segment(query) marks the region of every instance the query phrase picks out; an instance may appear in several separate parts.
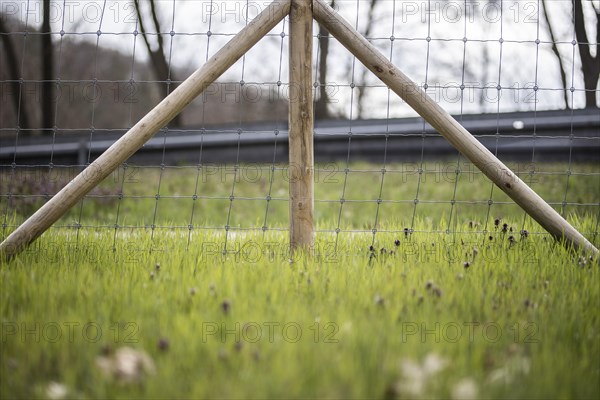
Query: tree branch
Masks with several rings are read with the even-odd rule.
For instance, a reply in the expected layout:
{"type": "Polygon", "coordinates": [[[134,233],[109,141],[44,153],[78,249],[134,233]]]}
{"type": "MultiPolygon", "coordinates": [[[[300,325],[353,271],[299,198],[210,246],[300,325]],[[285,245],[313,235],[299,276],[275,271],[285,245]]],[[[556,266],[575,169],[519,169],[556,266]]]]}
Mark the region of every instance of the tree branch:
{"type": "Polygon", "coordinates": [[[552,50],[556,57],[559,63],[560,73],[562,84],[564,90],[563,92],[565,104],[566,109],[569,109],[567,80],[565,68],[560,53],[556,44],[556,40],[552,26],[550,22],[549,16],[546,5],[546,0],[542,0],[542,8],[544,17],[548,30],[552,44],[552,50]]]}
{"type": "Polygon", "coordinates": [[[41,80],[42,78],[42,134],[44,129],[50,129],[55,125],[54,112],[54,95],[55,83],[51,81],[54,80],[54,57],[51,33],[50,16],[50,1],[48,0],[43,2],[43,18],[41,32],[41,53],[42,59],[41,63],[42,73],[41,80]]]}
{"type": "MultiPolygon", "coordinates": [[[[323,25],[319,24],[319,48],[320,50],[318,71],[319,91],[319,96],[315,105],[315,119],[326,119],[331,117],[330,112],[328,108],[329,98],[326,85],[328,72],[327,58],[329,53],[329,46],[330,38],[329,33],[323,25]]],[[[335,6],[335,0],[331,0],[331,7],[335,6]]]]}
{"type": "Polygon", "coordinates": [[[147,37],[146,32],[144,25],[140,7],[139,0],[134,0],[134,2],[137,14],[140,31],[145,42],[147,48],[150,53],[152,53],[151,45],[147,37]]]}
{"type": "Polygon", "coordinates": [[[17,60],[17,54],[13,42],[5,25],[4,24],[4,18],[0,18],[0,41],[4,43],[4,47],[6,54],[3,58],[7,65],[10,74],[11,84],[13,92],[13,100],[15,111],[19,119],[17,123],[21,129],[29,129],[30,125],[25,103],[21,94],[21,87],[19,81],[20,75],[17,60]]]}
{"type": "Polygon", "coordinates": [[[584,15],[583,10],[582,0],[574,0],[574,18],[575,32],[581,58],[583,63],[586,64],[593,62],[593,58],[590,53],[589,42],[585,28],[585,19],[584,15]]]}
{"type": "MultiPolygon", "coordinates": [[[[592,3],[596,16],[596,50],[595,61],[596,69],[595,73],[597,77],[596,81],[595,90],[598,85],[598,81],[600,81],[600,9],[596,9],[593,2],[592,3]]],[[[592,94],[595,95],[595,93],[592,94]]]]}
{"type": "MultiPolygon", "coordinates": [[[[595,58],[591,54],[591,40],[588,39],[585,27],[585,18],[583,8],[582,0],[574,0],[574,25],[581,60],[585,91],[586,103],[586,108],[596,107],[596,90],[600,76],[600,54],[596,54],[595,58]]],[[[600,23],[600,18],[597,13],[597,28],[600,23]]]]}
{"type": "MultiPolygon", "coordinates": [[[[156,8],[154,0],[150,0],[150,4],[152,19],[157,35],[158,48],[153,50],[149,40],[148,35],[143,23],[143,19],[141,12],[139,0],[134,0],[141,32],[150,56],[151,66],[156,76],[160,87],[163,80],[176,80],[168,62],[167,62],[164,51],[164,44],[161,32],[160,23],[158,19],[156,8]]],[[[177,126],[181,125],[181,115],[177,115],[172,121],[172,125],[177,126]]],[[[167,84],[167,92],[170,92],[175,89],[177,85],[171,82],[167,84]]]]}
{"type": "Polygon", "coordinates": [[[164,54],[164,50],[163,39],[161,34],[161,30],[160,23],[158,19],[156,10],[155,1],[153,0],[149,0],[150,4],[152,17],[155,28],[157,33],[158,49],[161,53],[162,54],[164,54]]]}
{"type": "MultiPolygon", "coordinates": [[[[366,78],[368,70],[364,68],[361,74],[359,85],[357,86],[358,90],[357,103],[358,107],[357,112],[357,117],[360,118],[363,116],[364,104],[366,86],[366,78]]],[[[373,27],[374,17],[374,10],[377,4],[377,0],[371,0],[370,3],[367,19],[367,24],[364,35],[367,39],[370,35],[373,27]]]]}

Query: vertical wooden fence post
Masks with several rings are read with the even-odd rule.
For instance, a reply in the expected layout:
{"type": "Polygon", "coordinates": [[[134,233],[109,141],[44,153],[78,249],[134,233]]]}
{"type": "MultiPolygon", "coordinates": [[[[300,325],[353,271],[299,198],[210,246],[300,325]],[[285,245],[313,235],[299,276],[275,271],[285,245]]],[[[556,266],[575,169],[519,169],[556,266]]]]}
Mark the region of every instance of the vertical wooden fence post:
{"type": "Polygon", "coordinates": [[[290,52],[289,61],[290,77],[289,100],[289,171],[290,243],[291,251],[298,249],[312,250],[314,243],[314,223],[313,219],[314,201],[313,107],[312,48],[313,17],[312,12],[312,0],[292,0],[290,15],[290,52]]]}

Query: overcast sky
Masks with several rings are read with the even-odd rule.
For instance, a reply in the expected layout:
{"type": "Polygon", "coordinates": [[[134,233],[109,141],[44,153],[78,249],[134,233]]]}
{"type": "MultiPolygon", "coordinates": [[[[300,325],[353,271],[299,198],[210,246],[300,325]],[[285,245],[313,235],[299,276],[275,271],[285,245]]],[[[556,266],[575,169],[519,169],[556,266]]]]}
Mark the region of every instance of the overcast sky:
{"type": "MultiPolygon", "coordinates": [[[[564,104],[557,59],[550,48],[548,31],[539,0],[410,0],[379,0],[374,10],[370,37],[373,43],[401,69],[419,84],[429,83],[428,92],[453,113],[497,112],[498,108],[498,84],[502,87],[499,105],[501,111],[563,108],[564,104]],[[536,95],[532,89],[535,84],[541,89],[536,95]],[[459,87],[462,83],[466,88],[462,95],[459,87]]],[[[163,33],[174,32],[165,38],[172,66],[191,70],[197,68],[244,26],[247,15],[251,19],[268,5],[269,1],[158,0],[163,33]]],[[[133,1],[76,1],[52,1],[51,19],[55,42],[60,43],[60,30],[65,32],[64,40],[99,40],[99,46],[114,48],[139,60],[147,59],[147,52],[141,37],[132,35],[138,25],[133,1]]],[[[372,85],[365,93],[366,117],[381,117],[392,116],[413,115],[410,110],[392,95],[388,108],[388,92],[374,77],[363,73],[363,69],[345,49],[333,41],[329,57],[330,73],[327,80],[335,111],[344,116],[356,115],[356,98],[351,106],[351,83],[372,85]]],[[[279,34],[288,32],[287,23],[281,23],[242,60],[236,64],[222,79],[233,81],[272,83],[287,80],[287,35],[283,39],[279,34]]],[[[570,0],[551,0],[548,9],[563,60],[569,69],[568,82],[578,89],[584,88],[578,56],[572,57],[575,50],[570,0]]],[[[32,26],[39,27],[42,19],[42,1],[14,1],[0,0],[2,14],[16,17],[32,26]]],[[[363,33],[367,29],[370,0],[337,0],[337,10],[363,33]]],[[[585,1],[587,27],[590,37],[595,37],[592,1],[585,1]]],[[[574,92],[575,107],[583,105],[583,94],[574,92]]],[[[315,25],[315,59],[319,50],[316,36],[319,28],[315,25]]],[[[600,1],[595,0],[596,7],[600,8],[600,1]]]]}

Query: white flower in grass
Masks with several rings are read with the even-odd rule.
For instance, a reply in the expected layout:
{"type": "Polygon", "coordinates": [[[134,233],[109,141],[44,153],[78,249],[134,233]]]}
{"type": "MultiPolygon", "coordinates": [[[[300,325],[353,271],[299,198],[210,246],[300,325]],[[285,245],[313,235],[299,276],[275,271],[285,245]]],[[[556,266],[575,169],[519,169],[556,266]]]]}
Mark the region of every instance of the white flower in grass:
{"type": "Polygon", "coordinates": [[[402,378],[398,383],[397,388],[402,394],[410,396],[419,396],[423,394],[427,377],[420,364],[412,360],[402,360],[401,365],[402,378]]]}
{"type": "Polygon", "coordinates": [[[428,380],[440,372],[447,366],[448,362],[447,360],[435,353],[429,353],[425,358],[423,362],[419,363],[409,359],[402,360],[400,367],[402,375],[402,379],[398,382],[397,387],[399,391],[405,395],[417,397],[423,395],[427,386],[428,380]]]}
{"type": "Polygon", "coordinates": [[[444,369],[448,365],[448,361],[435,353],[429,353],[426,357],[423,363],[423,369],[427,376],[431,376],[436,374],[444,369]]]}
{"type": "Polygon", "coordinates": [[[516,356],[508,361],[506,364],[499,368],[492,371],[488,377],[487,382],[491,384],[511,384],[516,376],[521,375],[528,375],[531,367],[530,359],[524,356],[516,356]]]}
{"type": "Polygon", "coordinates": [[[414,380],[422,380],[426,378],[426,374],[425,374],[423,369],[419,363],[409,359],[406,359],[401,362],[401,369],[403,377],[407,379],[414,380]]]}
{"type": "Polygon", "coordinates": [[[69,391],[66,385],[56,382],[50,382],[46,389],[46,396],[52,400],[57,400],[64,399],[68,396],[69,391]]]}
{"type": "Polygon", "coordinates": [[[512,381],[512,374],[505,368],[504,367],[496,369],[489,374],[487,381],[490,384],[495,384],[502,383],[506,385],[510,384],[512,381]]]}
{"type": "Polygon", "coordinates": [[[141,382],[146,376],[155,374],[156,370],[153,360],[145,352],[128,347],[121,347],[112,355],[101,356],[97,358],[96,363],[98,367],[106,376],[114,379],[123,384],[128,384],[141,382]]]}
{"type": "Polygon", "coordinates": [[[469,400],[478,398],[478,387],[475,381],[471,378],[464,378],[455,384],[452,390],[451,394],[452,400],[469,400]]]}

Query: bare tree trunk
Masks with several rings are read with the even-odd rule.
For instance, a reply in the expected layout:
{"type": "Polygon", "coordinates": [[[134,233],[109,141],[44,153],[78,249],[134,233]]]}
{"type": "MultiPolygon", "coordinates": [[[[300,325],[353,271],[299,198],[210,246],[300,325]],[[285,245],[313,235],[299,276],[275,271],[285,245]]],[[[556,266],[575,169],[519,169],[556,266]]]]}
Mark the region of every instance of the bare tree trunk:
{"type": "MultiPolygon", "coordinates": [[[[328,108],[328,104],[330,100],[328,95],[326,86],[328,70],[327,58],[329,51],[329,44],[330,38],[329,33],[323,25],[319,25],[319,47],[320,51],[319,58],[318,80],[320,85],[319,88],[319,96],[315,104],[315,119],[327,119],[332,117],[328,108]]],[[[331,7],[335,7],[335,0],[331,0],[331,7]]]]}
{"type": "Polygon", "coordinates": [[[490,51],[487,43],[483,43],[482,66],[482,89],[480,90],[479,103],[481,113],[484,113],[486,110],[487,101],[486,92],[483,88],[487,86],[489,82],[489,74],[488,67],[490,64],[490,51]]]}
{"type": "Polygon", "coordinates": [[[542,0],[542,4],[543,14],[548,30],[549,35],[552,43],[552,50],[556,57],[559,63],[561,80],[564,89],[563,93],[565,104],[565,108],[568,109],[570,108],[568,100],[569,86],[568,88],[566,70],[560,53],[557,46],[554,31],[550,22],[549,16],[546,5],[546,0],[542,0]]]}
{"type": "MultiPolygon", "coordinates": [[[[164,42],[162,37],[160,23],[157,14],[155,0],[148,0],[152,17],[152,22],[157,35],[157,50],[153,49],[146,31],[141,11],[139,0],[135,0],[135,4],[141,33],[149,53],[150,57],[151,66],[154,72],[159,85],[162,89],[162,82],[167,81],[167,95],[177,88],[175,75],[171,68],[166,58],[164,48],[164,42]]],[[[176,126],[181,126],[181,113],[172,120],[171,125],[176,126]]]]}
{"type": "Polygon", "coordinates": [[[44,129],[52,129],[55,123],[54,116],[54,89],[55,85],[54,81],[54,69],[53,50],[51,34],[50,17],[50,0],[43,1],[43,19],[41,33],[41,52],[42,60],[41,64],[42,68],[42,82],[41,86],[42,104],[42,133],[44,129]]]}
{"type": "Polygon", "coordinates": [[[596,100],[596,91],[600,77],[600,56],[598,53],[599,48],[598,41],[600,37],[600,11],[595,9],[596,18],[597,38],[595,39],[596,45],[596,55],[592,57],[590,49],[591,45],[595,40],[588,39],[585,27],[585,21],[582,0],[574,0],[574,25],[576,37],[578,44],[579,52],[582,64],[582,70],[584,78],[584,84],[586,91],[585,95],[586,99],[586,108],[590,108],[597,107],[596,100]]]}
{"type": "MultiPolygon", "coordinates": [[[[358,87],[357,106],[357,118],[362,118],[364,110],[365,104],[364,104],[366,88],[366,76],[369,71],[365,67],[362,71],[358,87]]],[[[374,10],[378,0],[370,0],[370,2],[367,20],[367,25],[365,31],[364,36],[368,38],[370,36],[373,25],[374,19],[374,10]]]]}
{"type": "Polygon", "coordinates": [[[17,60],[18,60],[15,48],[10,35],[4,34],[9,32],[4,24],[4,19],[0,18],[0,39],[4,43],[5,55],[2,57],[7,65],[7,68],[9,72],[9,79],[13,81],[11,84],[13,103],[15,110],[15,114],[19,114],[17,123],[20,128],[25,130],[29,129],[30,125],[27,110],[21,92],[21,87],[19,82],[17,82],[20,78],[20,74],[17,60]]]}

